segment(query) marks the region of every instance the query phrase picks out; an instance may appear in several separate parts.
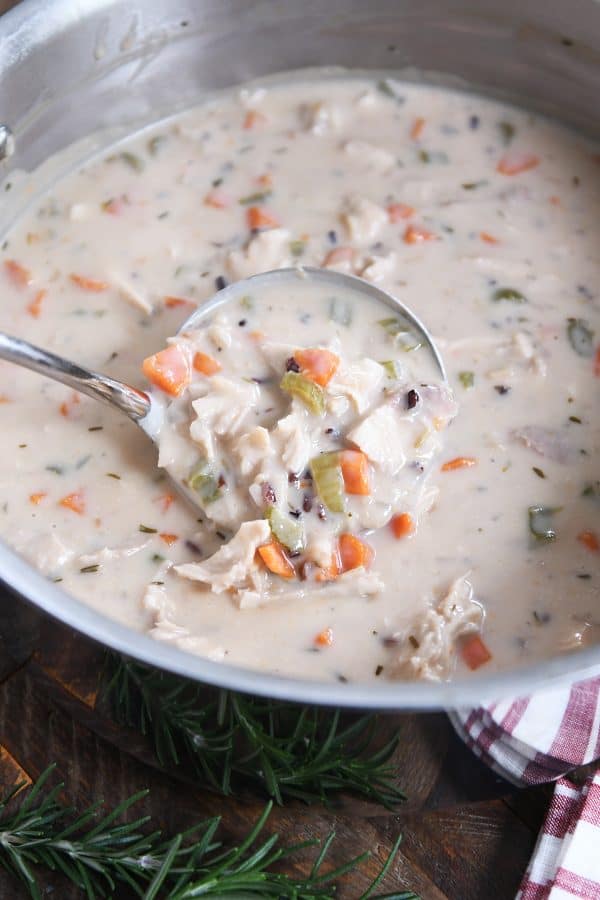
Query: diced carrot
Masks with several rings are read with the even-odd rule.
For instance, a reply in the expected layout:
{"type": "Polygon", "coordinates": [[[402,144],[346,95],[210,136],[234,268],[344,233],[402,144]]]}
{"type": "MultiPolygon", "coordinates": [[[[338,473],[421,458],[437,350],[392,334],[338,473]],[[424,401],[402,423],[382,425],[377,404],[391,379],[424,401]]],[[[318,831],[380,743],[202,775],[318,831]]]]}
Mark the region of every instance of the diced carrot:
{"type": "Polygon", "coordinates": [[[198,351],[195,355],[193,361],[193,366],[195,370],[206,376],[211,376],[220,371],[222,367],[218,360],[205,353],[198,351]]]}
{"type": "Polygon", "coordinates": [[[345,246],[341,246],[333,249],[328,252],[323,261],[322,266],[325,267],[336,265],[345,262],[352,262],[357,251],[353,248],[345,246]]]}
{"type": "Polygon", "coordinates": [[[531,153],[520,151],[511,151],[503,156],[497,164],[497,171],[503,175],[512,176],[528,171],[538,166],[540,162],[539,157],[531,153]]]}
{"type": "Polygon", "coordinates": [[[597,552],[600,551],[600,541],[596,533],[591,531],[584,531],[577,535],[577,540],[589,550],[593,552],[597,552]]]}
{"type": "Polygon", "coordinates": [[[600,377],[600,345],[596,351],[594,358],[594,374],[596,377],[600,377]]]}
{"type": "Polygon", "coordinates": [[[288,558],[281,544],[276,541],[272,541],[259,547],[257,551],[264,564],[272,573],[284,578],[289,579],[295,577],[295,569],[291,562],[288,558]]]}
{"type": "Polygon", "coordinates": [[[27,305],[26,309],[29,315],[30,315],[34,318],[39,318],[41,313],[41,309],[42,303],[46,296],[47,291],[41,288],[36,294],[33,300],[27,305]]]}
{"type": "Polygon", "coordinates": [[[15,260],[11,259],[4,261],[4,268],[7,275],[11,281],[16,287],[25,288],[31,283],[32,279],[30,271],[15,260]]]}
{"type": "Polygon", "coordinates": [[[204,198],[204,204],[217,209],[225,209],[231,206],[232,202],[231,198],[221,191],[214,189],[208,192],[204,198]]]}
{"type": "Polygon", "coordinates": [[[105,291],[109,286],[107,282],[96,280],[74,273],[69,275],[71,282],[81,289],[93,293],[99,293],[105,291]]]}
{"type": "Polygon", "coordinates": [[[491,660],[492,656],[488,648],[479,634],[472,634],[463,639],[460,644],[460,653],[467,667],[472,671],[477,669],[491,660]]]}
{"type": "Polygon", "coordinates": [[[329,565],[325,567],[318,567],[315,577],[315,580],[319,582],[329,582],[334,580],[343,572],[338,551],[337,550],[332,555],[329,565]]]}
{"type": "Polygon", "coordinates": [[[162,541],[168,546],[170,546],[175,543],[178,539],[178,535],[169,533],[160,533],[159,536],[162,541]]]}
{"type": "Polygon", "coordinates": [[[169,509],[174,501],[175,498],[173,494],[169,493],[166,493],[158,497],[156,502],[159,502],[161,505],[162,511],[166,513],[169,509]]]}
{"type": "Polygon", "coordinates": [[[371,564],[374,558],[374,551],[371,546],[366,543],[352,533],[347,532],[340,535],[338,543],[338,548],[342,571],[344,572],[361,567],[368,568],[371,564]]]}
{"type": "Polygon", "coordinates": [[[333,643],[333,631],[329,626],[317,634],[314,639],[314,643],[318,646],[323,647],[331,646],[333,643]]]}
{"type": "Polygon", "coordinates": [[[165,306],[168,308],[177,308],[187,306],[194,306],[196,305],[193,300],[187,298],[172,296],[166,296],[164,299],[165,306]]]}
{"type": "Polygon", "coordinates": [[[68,417],[73,409],[73,407],[80,403],[80,396],[76,392],[72,392],[71,397],[68,401],[63,402],[59,407],[60,413],[63,417],[68,417]]]}
{"type": "Polygon", "coordinates": [[[387,210],[389,221],[394,224],[400,221],[412,217],[415,213],[415,209],[408,205],[401,203],[393,203],[388,206],[387,210]]]}
{"type": "Polygon", "coordinates": [[[85,500],[82,491],[78,491],[67,495],[59,500],[59,505],[80,515],[85,512],[85,500]]]}
{"type": "Polygon", "coordinates": [[[117,216],[122,213],[127,203],[125,196],[112,198],[106,201],[101,204],[102,211],[113,216],[117,216]]]}
{"type": "Polygon", "coordinates": [[[320,348],[297,349],[294,353],[294,358],[300,367],[301,372],[304,376],[322,387],[327,385],[339,367],[340,360],[338,356],[329,350],[320,348]]]}
{"type": "Polygon", "coordinates": [[[458,457],[444,463],[441,467],[441,471],[444,472],[475,466],[477,462],[476,458],[468,457],[458,457]]]}
{"type": "Polygon", "coordinates": [[[480,239],[484,242],[490,244],[495,245],[501,242],[496,238],[487,232],[483,231],[479,235],[480,239]]]}
{"type": "Polygon", "coordinates": [[[12,402],[11,401],[11,400],[8,396],[4,394],[0,394],[0,404],[4,404],[12,402]]]}
{"type": "Polygon", "coordinates": [[[243,128],[246,130],[252,130],[256,125],[266,123],[266,116],[256,110],[249,110],[246,114],[243,124],[243,128]]]}
{"type": "Polygon", "coordinates": [[[34,505],[39,505],[42,500],[48,495],[44,492],[38,492],[36,493],[32,493],[29,497],[29,501],[34,505]]]}
{"type": "Polygon", "coordinates": [[[414,121],[411,128],[410,134],[411,140],[418,140],[422,132],[425,125],[425,118],[421,117],[417,117],[414,121]]]}
{"type": "Polygon", "coordinates": [[[269,173],[264,173],[256,178],[256,183],[261,186],[267,188],[272,187],[273,183],[273,176],[269,173]]]}
{"type": "Polygon", "coordinates": [[[190,381],[191,375],[188,357],[178,345],[172,345],[145,359],[142,365],[142,371],[149,381],[167,393],[173,396],[179,396],[190,381]]]}
{"type": "Polygon", "coordinates": [[[410,514],[405,512],[393,516],[390,521],[390,526],[393,534],[396,539],[401,539],[408,536],[414,532],[414,525],[413,520],[410,514]]]}
{"type": "Polygon", "coordinates": [[[408,244],[415,244],[437,240],[436,234],[420,226],[408,225],[403,235],[404,242],[408,244]]]}
{"type": "Polygon", "coordinates": [[[350,450],[343,450],[340,454],[340,461],[345,490],[348,494],[361,495],[370,495],[370,488],[369,469],[367,455],[360,451],[350,450]]]}
{"type": "Polygon", "coordinates": [[[277,217],[263,207],[257,206],[250,206],[247,211],[247,221],[248,227],[252,230],[259,230],[275,228],[279,227],[280,223],[277,217]]]}

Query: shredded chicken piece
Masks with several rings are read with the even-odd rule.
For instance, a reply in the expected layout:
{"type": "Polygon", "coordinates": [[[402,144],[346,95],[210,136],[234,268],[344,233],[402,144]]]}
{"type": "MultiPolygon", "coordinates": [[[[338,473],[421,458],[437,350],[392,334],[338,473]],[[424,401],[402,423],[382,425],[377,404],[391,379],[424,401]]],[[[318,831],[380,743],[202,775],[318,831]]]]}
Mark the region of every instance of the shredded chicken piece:
{"type": "Polygon", "coordinates": [[[109,281],[116,287],[123,298],[132,305],[139,309],[147,315],[151,315],[154,308],[152,302],[138,290],[134,286],[130,281],[126,279],[119,273],[111,272],[109,275],[109,281]]]}
{"type": "Polygon", "coordinates": [[[347,231],[350,238],[360,243],[365,243],[374,240],[383,226],[388,223],[388,215],[385,209],[367,198],[353,197],[346,202],[346,207],[340,218],[347,231]]]}
{"type": "Polygon", "coordinates": [[[303,130],[319,136],[338,129],[340,122],[340,112],[339,108],[323,101],[304,103],[299,106],[298,113],[299,122],[303,130]]]}
{"type": "Polygon", "coordinates": [[[576,452],[571,446],[566,436],[560,430],[536,426],[526,426],[510,432],[512,439],[517,441],[541,456],[562,464],[572,461],[576,452]]]}
{"type": "Polygon", "coordinates": [[[16,550],[28,560],[45,575],[55,572],[68,562],[74,555],[74,551],[69,547],[53,532],[40,534],[35,537],[17,535],[13,541],[16,550]]]}
{"type": "Polygon", "coordinates": [[[270,529],[267,520],[244,521],[235,536],[214,554],[206,560],[196,563],[185,563],[174,567],[176,572],[180,576],[209,585],[215,593],[248,587],[249,575],[258,568],[255,559],[256,549],[270,539],[270,529]]]}
{"type": "Polygon", "coordinates": [[[467,573],[454,581],[449,590],[436,608],[429,607],[414,627],[394,636],[401,642],[402,646],[393,663],[391,674],[395,677],[410,677],[437,681],[449,678],[454,659],[456,641],[462,636],[480,631],[483,619],[482,607],[473,598],[473,589],[467,573]]]}
{"type": "Polygon", "coordinates": [[[145,549],[148,545],[150,541],[149,539],[142,541],[138,541],[132,544],[109,548],[107,545],[95,552],[79,556],[77,561],[82,566],[101,564],[130,557],[145,549]]]}
{"type": "Polygon", "coordinates": [[[373,463],[389,474],[394,475],[405,465],[406,457],[403,447],[405,436],[406,425],[395,406],[383,404],[373,411],[357,426],[348,432],[347,438],[366,454],[373,463]]]}
{"type": "Polygon", "coordinates": [[[381,281],[392,274],[396,265],[396,254],[392,252],[386,254],[371,256],[367,256],[362,267],[359,272],[360,276],[372,282],[376,283],[381,281]]]}
{"type": "Polygon", "coordinates": [[[206,429],[210,428],[218,436],[235,437],[241,432],[251,411],[255,408],[260,396],[258,385],[240,379],[235,381],[216,374],[211,380],[210,392],[192,402],[192,407],[197,417],[190,425],[190,437],[204,446],[206,442],[206,429]]]}
{"type": "Polygon", "coordinates": [[[373,359],[365,358],[349,365],[342,364],[327,387],[327,394],[332,398],[340,394],[349,398],[360,415],[367,410],[382,384],[385,375],[383,367],[373,359]]]}
{"type": "Polygon", "coordinates": [[[261,426],[257,426],[248,432],[240,436],[233,448],[239,459],[240,472],[242,476],[249,476],[254,474],[262,463],[272,455],[273,449],[270,436],[268,430],[261,426]]]}
{"type": "Polygon", "coordinates": [[[300,409],[294,401],[292,405],[292,412],[287,416],[279,421],[273,432],[273,437],[278,443],[281,459],[287,471],[298,474],[305,469],[312,454],[313,446],[309,426],[309,420],[304,410],[300,409]]]}
{"type": "Polygon", "coordinates": [[[396,164],[396,158],[394,154],[385,149],[367,141],[359,140],[351,140],[343,143],[343,150],[346,155],[353,159],[365,164],[366,167],[381,171],[387,171],[392,169],[396,164]]]}
{"type": "Polygon", "coordinates": [[[289,248],[290,234],[287,229],[279,228],[273,228],[259,233],[250,238],[244,249],[230,251],[226,258],[226,264],[229,274],[236,279],[241,279],[260,272],[284,267],[290,264],[289,248]]]}

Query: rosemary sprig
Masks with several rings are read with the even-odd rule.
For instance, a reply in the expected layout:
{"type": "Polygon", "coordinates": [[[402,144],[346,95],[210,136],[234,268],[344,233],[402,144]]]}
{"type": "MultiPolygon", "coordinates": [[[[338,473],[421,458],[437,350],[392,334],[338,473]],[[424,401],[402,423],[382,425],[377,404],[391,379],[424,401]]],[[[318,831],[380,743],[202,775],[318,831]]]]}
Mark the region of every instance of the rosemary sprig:
{"type": "MultiPolygon", "coordinates": [[[[227,848],[214,838],[220,823],[219,817],[209,819],[166,841],[158,830],[145,834],[140,831],[150,823],[149,815],[124,824],[119,820],[149,792],[143,791],[129,798],[99,818],[100,804],[95,804],[77,816],[57,799],[63,784],[45,792],[45,785],[54,767],[50,766],[30,788],[18,785],[0,800],[0,865],[24,882],[33,900],[41,900],[42,893],[37,874],[38,866],[61,872],[89,898],[130,895],[150,899],[186,900],[202,895],[236,899],[273,896],[298,900],[325,900],[332,897],[339,879],[364,861],[369,854],[365,853],[329,872],[321,872],[334,836],[333,832],[326,838],[310,873],[305,879],[272,871],[272,866],[301,849],[320,842],[308,842],[291,847],[280,847],[278,834],[262,839],[261,834],[273,805],[269,804],[240,846],[227,848]]],[[[389,869],[400,845],[399,837],[381,871],[361,898],[374,897],[374,892],[389,869]]],[[[411,891],[385,895],[399,900],[416,900],[411,891]]]]}
{"type": "Polygon", "coordinates": [[[375,743],[376,716],[363,716],[347,725],[342,723],[339,712],[262,699],[224,690],[212,692],[196,683],[120,657],[113,657],[114,669],[107,688],[117,719],[151,737],[160,766],[183,766],[214,789],[227,795],[248,784],[261,788],[280,805],[287,798],[329,804],[334,796],[343,791],[374,801],[390,809],[402,801],[405,796],[396,784],[394,767],[389,763],[397,745],[397,736],[378,749],[375,743]]]}

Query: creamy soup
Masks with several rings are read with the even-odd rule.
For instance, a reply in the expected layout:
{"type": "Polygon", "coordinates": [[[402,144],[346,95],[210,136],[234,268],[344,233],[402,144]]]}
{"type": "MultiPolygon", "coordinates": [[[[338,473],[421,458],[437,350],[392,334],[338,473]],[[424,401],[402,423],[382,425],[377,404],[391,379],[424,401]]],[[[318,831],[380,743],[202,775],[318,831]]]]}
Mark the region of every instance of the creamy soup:
{"type": "Polygon", "coordinates": [[[396,326],[362,300],[349,311],[345,299],[299,289],[284,297],[259,296],[170,347],[188,344],[191,377],[172,404],[160,444],[161,463],[198,490],[201,514],[177,496],[148,438],[122,416],[41,377],[3,363],[0,534],[51,579],[99,610],[154,637],[208,657],[275,672],[318,679],[448,678],[454,671],[493,670],[576,649],[600,639],[600,475],[597,464],[600,312],[597,225],[600,202],[598,150],[584,139],[540,117],[471,95],[393,81],[326,77],[233,91],[129,139],[54,185],[28,209],[5,239],[1,255],[3,291],[0,327],[113,376],[147,388],[141,362],[158,353],[194,308],[228,283],[257,272],[297,264],[334,268],[379,284],[415,310],[439,341],[459,410],[455,418],[450,394],[411,371],[411,349],[396,326]],[[312,374],[303,352],[327,349],[339,362],[325,386],[308,377],[326,396],[322,423],[305,402],[313,388],[282,389],[283,376],[312,374]],[[360,564],[316,581],[345,532],[359,540],[360,564]],[[416,433],[391,434],[369,418],[391,401],[416,433]],[[328,458],[341,508],[327,508],[311,459],[328,458]],[[281,576],[258,551],[274,542],[295,572],[281,576]],[[220,419],[214,398],[233,384],[245,395],[224,405],[243,414],[220,419]],[[370,484],[368,495],[347,490],[353,479],[370,484]],[[349,388],[348,372],[360,364],[367,367],[349,388]],[[241,508],[229,508],[242,476],[241,508]],[[360,407],[360,389],[376,385],[360,407]],[[345,480],[341,453],[352,465],[345,480]],[[236,580],[241,558],[247,570],[236,580]]]}

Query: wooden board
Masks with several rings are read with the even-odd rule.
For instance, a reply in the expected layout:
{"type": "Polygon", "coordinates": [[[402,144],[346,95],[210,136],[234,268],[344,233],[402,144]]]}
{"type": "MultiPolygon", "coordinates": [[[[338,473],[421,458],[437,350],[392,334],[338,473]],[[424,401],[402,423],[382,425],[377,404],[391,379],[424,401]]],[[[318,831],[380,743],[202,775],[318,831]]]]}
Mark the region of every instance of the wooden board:
{"type": "MultiPolygon", "coordinates": [[[[385,858],[399,832],[404,835],[401,851],[381,890],[412,888],[425,900],[489,900],[512,899],[532,849],[551,791],[547,787],[518,792],[481,765],[455,736],[444,714],[386,715],[381,727],[387,732],[399,728],[401,740],[394,762],[408,801],[395,813],[353,798],[345,798],[334,811],[295,803],[275,810],[267,828],[279,832],[286,843],[325,835],[333,828],[338,833],[331,860],[337,863],[370,848],[373,857],[340,893],[341,898],[356,898],[385,858]]],[[[36,778],[52,760],[58,764],[58,775],[67,782],[69,800],[82,807],[101,797],[111,805],[144,786],[152,789],[143,809],[170,833],[211,815],[223,815],[223,835],[234,839],[242,836],[264,807],[264,797],[247,790],[242,801],[222,797],[188,781],[179,773],[161,773],[147,741],[138,733],[115,724],[105,706],[96,699],[104,651],[75,632],[38,614],[36,610],[6,593],[0,595],[0,781],[3,789],[21,778],[36,778]]],[[[0,899],[24,896],[8,876],[0,873],[0,899]]],[[[58,887],[61,900],[79,896],[56,878],[47,882],[58,887]]],[[[298,869],[309,869],[311,854],[306,853],[298,869]]]]}

